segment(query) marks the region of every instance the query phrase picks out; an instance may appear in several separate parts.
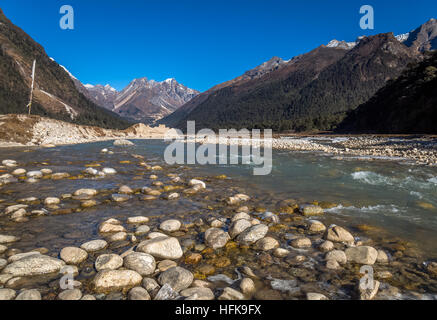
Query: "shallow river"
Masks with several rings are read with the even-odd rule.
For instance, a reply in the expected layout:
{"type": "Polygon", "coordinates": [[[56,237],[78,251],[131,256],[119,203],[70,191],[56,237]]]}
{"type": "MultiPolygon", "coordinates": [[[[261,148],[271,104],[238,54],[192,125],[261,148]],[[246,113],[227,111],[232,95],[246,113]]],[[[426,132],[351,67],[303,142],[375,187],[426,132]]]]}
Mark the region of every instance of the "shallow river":
{"type": "MultiPolygon", "coordinates": [[[[48,197],[60,197],[81,188],[92,188],[109,191],[102,192],[98,199],[102,205],[70,214],[51,214],[41,217],[33,217],[26,223],[14,223],[4,216],[0,216],[0,233],[20,236],[22,240],[12,246],[23,251],[45,246],[54,255],[67,246],[79,246],[86,241],[100,238],[97,228],[100,223],[110,217],[122,219],[134,215],[146,215],[157,221],[174,217],[181,219],[186,223],[194,221],[209,212],[220,217],[220,213],[210,209],[224,210],[223,199],[239,192],[249,194],[257,205],[275,213],[275,205],[281,200],[294,199],[301,203],[317,201],[329,205],[325,215],[319,219],[328,225],[333,223],[348,227],[356,234],[382,242],[404,241],[417,252],[417,262],[437,259],[437,168],[415,166],[392,161],[336,160],[326,155],[311,153],[299,153],[288,151],[273,152],[273,170],[269,176],[254,176],[251,165],[166,166],[163,160],[164,142],[155,140],[137,140],[134,147],[124,148],[114,148],[111,141],[43,149],[35,148],[9,148],[0,150],[0,159],[15,159],[21,167],[29,171],[49,168],[56,172],[68,172],[73,178],[54,181],[42,179],[35,184],[20,182],[0,187],[0,211],[8,205],[15,204],[18,199],[29,197],[41,199],[48,197]],[[173,173],[206,179],[208,186],[215,188],[210,196],[183,197],[175,201],[159,199],[153,202],[147,202],[136,199],[120,204],[110,204],[109,196],[122,185],[128,185],[132,188],[151,186],[150,173],[141,168],[132,154],[142,155],[149,165],[163,165],[166,173],[173,173]],[[81,172],[90,165],[115,168],[118,173],[112,177],[96,178],[81,176],[81,172]],[[114,151],[113,155],[100,153],[101,148],[108,148],[114,151]],[[220,175],[227,175],[225,180],[211,178],[220,175]]],[[[62,201],[61,209],[78,209],[78,201],[62,201]]],[[[157,173],[161,181],[168,182],[163,174],[157,173]]],[[[241,258],[230,255],[233,263],[241,258]]],[[[41,209],[42,205],[36,205],[31,209],[41,209]]],[[[120,245],[120,254],[125,248],[120,245]]],[[[232,277],[232,269],[227,272],[232,277]]]]}

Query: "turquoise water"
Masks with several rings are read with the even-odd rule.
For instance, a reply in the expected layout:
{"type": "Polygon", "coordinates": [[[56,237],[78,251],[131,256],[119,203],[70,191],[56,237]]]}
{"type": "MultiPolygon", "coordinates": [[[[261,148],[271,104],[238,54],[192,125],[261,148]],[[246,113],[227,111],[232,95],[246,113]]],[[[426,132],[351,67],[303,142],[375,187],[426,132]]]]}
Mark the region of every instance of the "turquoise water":
{"type": "MultiPolygon", "coordinates": [[[[259,195],[267,195],[276,199],[294,199],[306,202],[319,201],[331,202],[338,205],[326,211],[334,222],[345,223],[352,225],[367,224],[383,228],[392,236],[412,241],[430,256],[437,257],[437,168],[433,167],[414,165],[399,161],[359,159],[354,158],[337,160],[332,157],[318,153],[286,151],[273,151],[273,169],[271,174],[266,176],[253,176],[253,165],[217,165],[191,166],[200,172],[215,175],[224,174],[237,180],[259,195]]],[[[157,157],[162,156],[163,148],[161,144],[156,142],[145,147],[155,153],[157,157]]],[[[145,143],[138,141],[138,145],[145,143]]]]}

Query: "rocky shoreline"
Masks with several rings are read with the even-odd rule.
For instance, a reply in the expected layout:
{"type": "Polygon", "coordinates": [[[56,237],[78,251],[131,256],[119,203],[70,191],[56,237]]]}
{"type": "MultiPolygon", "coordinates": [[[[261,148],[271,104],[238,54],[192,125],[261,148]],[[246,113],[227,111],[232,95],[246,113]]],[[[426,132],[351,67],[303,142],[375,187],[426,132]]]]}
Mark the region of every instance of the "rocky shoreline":
{"type": "Polygon", "coordinates": [[[12,115],[0,115],[0,147],[32,146],[53,147],[57,145],[68,145],[120,139],[163,139],[166,134],[173,130],[164,126],[154,127],[147,126],[143,124],[136,124],[124,130],[118,130],[104,129],[97,127],[83,126],[43,117],[11,114],[12,115]]]}
{"type": "MultiPolygon", "coordinates": [[[[312,135],[287,135],[264,140],[256,139],[226,138],[218,138],[216,143],[228,145],[250,145],[260,147],[266,145],[277,150],[286,150],[302,152],[317,152],[332,156],[340,160],[344,160],[352,157],[357,158],[362,158],[366,160],[380,160],[407,161],[414,164],[420,165],[437,166],[437,140],[434,136],[424,137],[399,137],[373,136],[350,136],[346,135],[340,136],[312,135]]],[[[199,143],[207,143],[209,139],[197,139],[193,137],[188,137],[187,141],[195,141],[199,143]]]]}
{"type": "MultiPolygon", "coordinates": [[[[265,142],[275,150],[286,150],[302,152],[316,152],[332,156],[340,160],[351,158],[362,158],[366,160],[379,159],[398,161],[407,161],[414,164],[420,165],[437,166],[437,138],[433,136],[408,136],[348,135],[335,136],[322,134],[318,135],[294,135],[277,135],[272,139],[265,142]]],[[[16,115],[6,115],[0,117],[0,147],[34,146],[53,147],[57,145],[64,145],[86,143],[119,139],[163,139],[168,134],[178,136],[173,129],[162,127],[152,128],[141,124],[135,125],[125,130],[110,130],[93,127],[80,126],[56,120],[36,116],[16,115]]],[[[257,145],[262,147],[265,141],[255,139],[251,140],[234,138],[220,138],[215,141],[219,144],[257,145]]],[[[199,143],[204,143],[208,140],[188,136],[186,141],[195,141],[199,143]]]]}
{"type": "MultiPolygon", "coordinates": [[[[178,201],[195,202],[202,205],[199,209],[179,216],[149,216],[137,214],[117,218],[110,216],[95,222],[97,238],[77,238],[78,246],[65,246],[59,250],[37,246],[25,252],[17,248],[25,234],[0,232],[0,299],[35,300],[125,300],[244,300],[248,299],[265,300],[303,299],[314,300],[339,299],[437,299],[437,263],[424,259],[407,243],[397,240],[383,241],[365,236],[372,226],[362,226],[358,235],[338,225],[326,225],[322,222],[331,203],[304,203],[291,199],[284,199],[273,206],[268,202],[255,198],[246,190],[232,187],[233,182],[225,176],[209,177],[195,177],[177,167],[151,163],[142,156],[131,154],[131,160],[122,162],[129,168],[141,173],[140,179],[148,186],[139,189],[123,184],[117,189],[80,188],[69,194],[54,195],[43,198],[14,196],[0,201],[1,218],[9,226],[6,230],[28,223],[33,219],[46,219],[52,216],[86,215],[89,210],[113,207],[120,208],[138,202],[145,208],[156,203],[169,208],[178,201]],[[359,287],[362,266],[372,266],[375,278],[374,286],[366,288],[359,287]]],[[[38,186],[41,181],[56,181],[110,179],[122,174],[111,168],[87,167],[78,175],[68,172],[53,172],[46,164],[37,170],[28,170],[13,160],[2,160],[2,196],[9,195],[7,187],[22,183],[38,186]]],[[[111,158],[112,150],[103,149],[102,154],[111,158]]]]}

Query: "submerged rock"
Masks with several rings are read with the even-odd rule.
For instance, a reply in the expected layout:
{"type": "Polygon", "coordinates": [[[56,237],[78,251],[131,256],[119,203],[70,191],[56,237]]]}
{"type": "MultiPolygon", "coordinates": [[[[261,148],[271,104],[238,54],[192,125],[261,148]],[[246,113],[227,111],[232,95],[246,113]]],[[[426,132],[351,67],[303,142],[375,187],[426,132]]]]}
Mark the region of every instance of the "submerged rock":
{"type": "MultiPolygon", "coordinates": [[[[231,237],[231,238],[235,238],[247,229],[251,227],[252,227],[252,223],[247,219],[238,219],[233,222],[229,229],[229,233],[231,237]]],[[[243,213],[239,216],[247,216],[250,220],[250,216],[245,213],[243,213]]]]}
{"type": "Polygon", "coordinates": [[[324,213],[323,208],[322,208],[319,206],[310,204],[306,204],[299,207],[299,210],[302,215],[307,216],[316,216],[323,215],[324,213]]]}
{"type": "Polygon", "coordinates": [[[265,238],[258,240],[255,245],[257,249],[264,251],[267,251],[272,250],[279,247],[279,242],[275,239],[271,237],[265,237],[265,238]]]}
{"type": "Polygon", "coordinates": [[[327,240],[325,241],[319,246],[319,250],[323,252],[328,252],[334,249],[334,245],[332,241],[327,240]]]}
{"type": "Polygon", "coordinates": [[[326,260],[334,260],[338,262],[340,264],[346,264],[347,262],[347,257],[344,251],[338,250],[335,250],[328,252],[325,257],[326,260]]]}
{"type": "Polygon", "coordinates": [[[45,205],[50,206],[59,204],[61,202],[59,198],[53,197],[49,197],[45,199],[44,202],[45,205]]]}
{"type": "Polygon", "coordinates": [[[322,222],[315,220],[311,220],[309,225],[308,230],[311,232],[318,233],[322,233],[326,231],[326,227],[322,222]]]}
{"type": "Polygon", "coordinates": [[[193,274],[189,271],[183,268],[179,267],[174,267],[167,270],[160,274],[158,281],[162,286],[166,284],[170,285],[170,286],[174,291],[178,292],[185,289],[189,287],[193,281],[193,274]]]}
{"type": "Polygon", "coordinates": [[[214,249],[218,249],[224,247],[230,238],[228,233],[220,229],[216,228],[211,228],[205,231],[205,244],[210,247],[214,249]]]}
{"type": "Polygon", "coordinates": [[[99,226],[99,232],[102,233],[111,233],[124,232],[126,231],[124,227],[119,224],[121,222],[117,221],[115,222],[111,220],[108,220],[104,222],[99,226]]]}
{"type": "Polygon", "coordinates": [[[193,187],[201,189],[205,189],[206,188],[206,184],[203,181],[195,179],[191,179],[188,184],[193,187]]]}
{"type": "Polygon", "coordinates": [[[386,264],[390,261],[389,260],[387,253],[383,250],[378,250],[377,262],[382,264],[386,264]]]}
{"type": "Polygon", "coordinates": [[[73,195],[76,196],[87,196],[92,197],[97,195],[98,193],[98,191],[94,189],[79,189],[75,191],[73,195]]]}
{"type": "Polygon", "coordinates": [[[372,286],[368,288],[363,286],[359,283],[358,286],[359,296],[360,300],[371,300],[375,297],[378,292],[380,286],[380,282],[376,280],[373,280],[373,286],[372,286]]]}
{"type": "Polygon", "coordinates": [[[286,249],[280,248],[276,248],[273,252],[273,254],[274,256],[279,258],[283,258],[289,255],[290,253],[290,251],[286,249]]]}
{"type": "Polygon", "coordinates": [[[112,196],[111,197],[114,202],[125,202],[129,200],[130,200],[130,196],[126,194],[112,194],[112,196]]]}
{"type": "Polygon", "coordinates": [[[294,247],[297,248],[307,248],[311,247],[312,244],[310,239],[305,237],[300,237],[302,238],[299,238],[292,240],[290,244],[294,247]]]}
{"type": "Polygon", "coordinates": [[[240,243],[244,245],[248,245],[252,244],[261,239],[264,238],[268,231],[268,227],[266,225],[260,224],[249,228],[242,232],[237,238],[237,239],[240,243]]]}
{"type": "Polygon", "coordinates": [[[111,168],[103,168],[102,171],[103,174],[112,175],[116,174],[118,172],[115,169],[111,168]]]}
{"type": "Polygon", "coordinates": [[[39,179],[43,177],[43,173],[40,171],[31,171],[27,172],[26,176],[29,178],[39,179]]]}
{"type": "Polygon", "coordinates": [[[297,280],[286,280],[278,279],[274,279],[271,281],[271,285],[272,289],[277,290],[283,292],[287,292],[293,294],[299,293],[300,292],[300,288],[298,286],[297,280]]]}
{"type": "Polygon", "coordinates": [[[118,191],[119,194],[133,194],[134,192],[129,186],[125,185],[124,185],[120,187],[118,191]]]}
{"type": "Polygon", "coordinates": [[[345,253],[347,257],[348,261],[360,264],[368,265],[372,265],[375,263],[378,256],[378,251],[372,247],[366,246],[362,246],[358,247],[353,247],[346,249],[345,253]]]}
{"type": "Polygon", "coordinates": [[[127,219],[127,223],[130,224],[143,224],[149,222],[149,218],[148,217],[140,216],[136,216],[134,217],[130,217],[127,219]]]}

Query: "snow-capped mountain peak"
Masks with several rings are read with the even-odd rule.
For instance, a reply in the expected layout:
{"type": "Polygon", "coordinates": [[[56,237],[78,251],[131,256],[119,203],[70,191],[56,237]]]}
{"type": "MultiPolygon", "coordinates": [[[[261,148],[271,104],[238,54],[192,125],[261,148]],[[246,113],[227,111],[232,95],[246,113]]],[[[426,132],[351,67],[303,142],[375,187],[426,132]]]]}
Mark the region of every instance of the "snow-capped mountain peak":
{"type": "Polygon", "coordinates": [[[347,42],[343,40],[344,41],[339,41],[335,39],[334,39],[330,41],[326,46],[330,48],[334,48],[349,49],[347,50],[354,48],[357,44],[357,42],[347,42]]]}
{"type": "Polygon", "coordinates": [[[395,38],[400,42],[405,42],[409,37],[410,33],[403,33],[405,34],[396,35],[395,38]]]}
{"type": "Polygon", "coordinates": [[[84,86],[88,91],[87,95],[97,104],[117,113],[121,116],[135,121],[148,122],[152,122],[161,118],[169,114],[199,94],[199,92],[189,88],[177,82],[175,78],[169,78],[160,82],[143,77],[132,80],[126,88],[119,92],[108,84],[104,86],[102,85],[94,85],[88,84],[84,86]]]}

